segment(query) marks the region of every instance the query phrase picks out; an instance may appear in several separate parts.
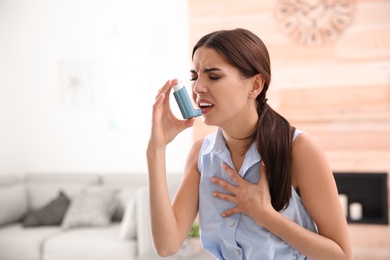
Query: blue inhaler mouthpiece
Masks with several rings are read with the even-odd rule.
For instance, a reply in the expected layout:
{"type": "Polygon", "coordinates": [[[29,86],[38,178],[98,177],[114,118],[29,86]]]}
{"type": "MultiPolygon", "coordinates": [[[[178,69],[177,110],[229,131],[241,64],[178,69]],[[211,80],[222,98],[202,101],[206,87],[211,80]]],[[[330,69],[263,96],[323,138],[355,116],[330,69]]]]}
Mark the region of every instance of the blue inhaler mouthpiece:
{"type": "Polygon", "coordinates": [[[184,119],[188,119],[194,117],[201,116],[202,114],[201,110],[199,109],[194,109],[190,99],[186,90],[184,86],[181,82],[179,82],[173,87],[174,89],[174,93],[173,93],[180,110],[182,115],[184,119]]]}

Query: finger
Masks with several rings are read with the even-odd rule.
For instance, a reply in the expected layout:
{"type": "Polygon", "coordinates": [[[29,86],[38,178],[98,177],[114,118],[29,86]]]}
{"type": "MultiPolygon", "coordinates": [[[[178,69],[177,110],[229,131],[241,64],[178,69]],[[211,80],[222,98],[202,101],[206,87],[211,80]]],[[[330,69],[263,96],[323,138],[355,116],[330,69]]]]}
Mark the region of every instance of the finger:
{"type": "Polygon", "coordinates": [[[221,179],[213,177],[212,179],[211,177],[211,181],[221,187],[225,190],[230,192],[234,194],[236,193],[236,191],[237,187],[230,183],[221,179]]]}
{"type": "Polygon", "coordinates": [[[238,173],[239,172],[237,172],[229,166],[226,164],[224,163],[221,165],[222,167],[236,183],[239,185],[241,184],[243,179],[238,173]]]}
{"type": "Polygon", "coordinates": [[[221,215],[223,217],[228,217],[234,214],[241,212],[241,210],[237,207],[233,207],[235,208],[232,208],[223,212],[221,215]]]}
{"type": "Polygon", "coordinates": [[[159,93],[156,97],[155,103],[156,107],[157,107],[161,106],[165,97],[165,94],[163,93],[159,93]]]}
{"type": "Polygon", "coordinates": [[[217,198],[230,202],[234,202],[235,204],[236,200],[234,195],[218,192],[213,192],[212,195],[217,198]]]}
{"type": "Polygon", "coordinates": [[[166,104],[169,104],[170,100],[170,94],[171,90],[175,84],[172,83],[172,80],[170,80],[164,85],[163,89],[165,96],[166,94],[166,99],[164,100],[166,104]]]}
{"type": "Polygon", "coordinates": [[[158,115],[156,114],[157,112],[162,110],[163,109],[162,106],[163,102],[165,98],[165,94],[159,94],[156,98],[156,100],[153,106],[153,116],[154,116],[158,115]]]}
{"type": "Polygon", "coordinates": [[[178,83],[178,80],[176,79],[171,79],[173,80],[168,80],[161,89],[160,91],[166,95],[167,97],[167,101],[169,101],[169,96],[172,89],[174,85],[178,83]]]}
{"type": "Polygon", "coordinates": [[[180,120],[183,122],[184,128],[188,128],[193,126],[196,120],[196,118],[192,117],[194,118],[192,118],[185,120],[180,120]]]}
{"type": "Polygon", "coordinates": [[[159,89],[158,90],[155,98],[156,102],[157,100],[160,96],[161,94],[165,94],[168,98],[170,93],[171,88],[177,83],[172,83],[178,81],[176,80],[169,80],[159,89]]]}
{"type": "Polygon", "coordinates": [[[165,93],[175,84],[172,84],[172,80],[167,80],[165,84],[163,85],[159,91],[159,92],[164,93],[165,93]]]}
{"type": "Polygon", "coordinates": [[[177,128],[179,131],[180,132],[184,130],[193,126],[196,119],[194,118],[187,119],[183,120],[177,118],[173,115],[172,115],[175,119],[178,124],[177,128]]]}
{"type": "Polygon", "coordinates": [[[156,99],[154,103],[154,107],[156,108],[160,108],[162,105],[166,96],[166,94],[162,93],[158,93],[158,96],[157,94],[156,99]]]}

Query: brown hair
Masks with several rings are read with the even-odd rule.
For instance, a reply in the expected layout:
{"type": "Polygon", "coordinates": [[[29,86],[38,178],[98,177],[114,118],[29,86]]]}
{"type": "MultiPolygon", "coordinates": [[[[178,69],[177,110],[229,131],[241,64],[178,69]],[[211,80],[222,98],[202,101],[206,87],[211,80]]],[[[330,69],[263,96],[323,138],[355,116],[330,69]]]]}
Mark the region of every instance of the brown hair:
{"type": "Polygon", "coordinates": [[[256,141],[258,151],[266,166],[266,171],[269,182],[272,206],[278,211],[287,207],[291,196],[292,181],[291,180],[291,160],[292,162],[291,150],[293,137],[295,130],[286,119],[271,108],[266,102],[266,92],[269,86],[271,78],[270,61],[268,51],[262,40],[250,31],[243,29],[235,29],[233,30],[222,30],[213,32],[202,37],[193,48],[192,57],[197,49],[203,46],[215,50],[221,55],[233,66],[237,68],[243,77],[248,78],[258,74],[262,75],[265,82],[262,92],[256,97],[257,105],[257,111],[259,116],[257,128],[253,135],[253,140],[256,141]]]}

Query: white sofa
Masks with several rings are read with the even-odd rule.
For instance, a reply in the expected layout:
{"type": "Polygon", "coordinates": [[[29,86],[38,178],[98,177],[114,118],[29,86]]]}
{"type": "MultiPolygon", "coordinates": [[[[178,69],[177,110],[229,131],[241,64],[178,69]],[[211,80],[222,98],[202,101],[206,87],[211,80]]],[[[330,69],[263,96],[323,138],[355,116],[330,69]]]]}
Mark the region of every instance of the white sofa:
{"type": "MultiPolygon", "coordinates": [[[[149,215],[149,209],[147,195],[147,174],[106,174],[29,174],[23,177],[0,176],[0,260],[86,260],[113,259],[117,260],[148,259],[155,255],[151,241],[149,215]],[[78,227],[66,229],[61,225],[53,226],[23,227],[21,220],[30,212],[42,208],[58,196],[58,192],[62,190],[69,198],[71,204],[82,192],[91,187],[101,187],[106,190],[117,190],[116,200],[118,203],[115,210],[117,221],[112,221],[109,225],[88,227],[78,227]],[[127,233],[127,237],[123,239],[123,232],[127,233]],[[127,209],[132,205],[132,210],[127,209]]],[[[175,191],[180,180],[180,175],[168,175],[171,197],[175,191]]]]}

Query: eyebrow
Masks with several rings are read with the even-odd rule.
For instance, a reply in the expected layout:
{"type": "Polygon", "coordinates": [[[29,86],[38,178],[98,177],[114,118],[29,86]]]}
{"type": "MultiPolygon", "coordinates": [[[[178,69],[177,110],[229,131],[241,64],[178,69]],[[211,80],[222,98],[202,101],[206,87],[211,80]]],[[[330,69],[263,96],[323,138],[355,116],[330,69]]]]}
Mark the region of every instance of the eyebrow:
{"type": "MultiPolygon", "coordinates": [[[[207,68],[209,69],[204,69],[204,71],[202,72],[206,73],[214,71],[221,71],[221,69],[215,68],[207,68]]],[[[192,73],[198,73],[193,69],[189,71],[192,73]]]]}

